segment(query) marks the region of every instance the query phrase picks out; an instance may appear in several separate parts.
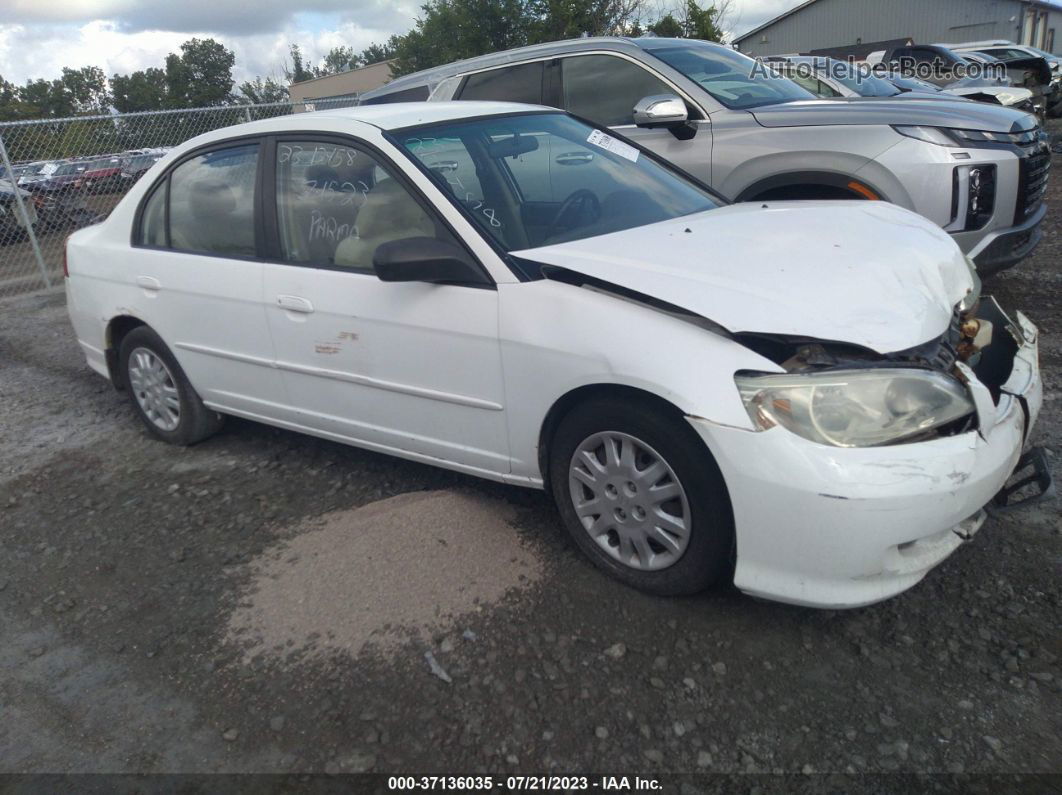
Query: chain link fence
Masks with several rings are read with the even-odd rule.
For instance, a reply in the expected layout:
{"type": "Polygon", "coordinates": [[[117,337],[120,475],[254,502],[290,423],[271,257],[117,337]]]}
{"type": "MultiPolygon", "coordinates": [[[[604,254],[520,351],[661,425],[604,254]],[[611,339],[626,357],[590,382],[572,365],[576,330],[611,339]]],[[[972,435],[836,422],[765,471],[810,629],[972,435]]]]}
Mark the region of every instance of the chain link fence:
{"type": "Polygon", "coordinates": [[[327,101],[230,106],[0,123],[0,298],[59,288],[62,284],[62,267],[65,238],[73,231],[105,218],[136,181],[172,147],[208,131],[255,120],[355,104],[353,96],[327,101]]]}

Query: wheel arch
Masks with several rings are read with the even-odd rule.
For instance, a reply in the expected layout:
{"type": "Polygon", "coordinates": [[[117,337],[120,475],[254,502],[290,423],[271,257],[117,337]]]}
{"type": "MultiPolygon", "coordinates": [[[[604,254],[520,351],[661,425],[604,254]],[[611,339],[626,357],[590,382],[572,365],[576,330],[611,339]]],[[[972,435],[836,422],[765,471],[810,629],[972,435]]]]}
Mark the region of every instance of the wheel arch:
{"type": "Polygon", "coordinates": [[[557,399],[550,408],[541,425],[538,440],[538,462],[544,487],[548,493],[550,489],[549,470],[549,449],[555,432],[561,421],[573,408],[589,400],[600,398],[615,397],[655,407],[684,422],[685,412],[673,403],[657,394],[641,388],[615,383],[594,383],[574,388],[557,399]]]}
{"type": "Polygon", "coordinates": [[[127,334],[134,329],[148,324],[140,318],[129,314],[120,314],[111,318],[106,327],[105,334],[105,356],[107,367],[111,382],[115,389],[121,391],[125,389],[125,382],[118,364],[118,353],[122,341],[127,334]]]}
{"type": "Polygon", "coordinates": [[[743,189],[735,200],[739,202],[760,200],[770,192],[788,189],[825,189],[841,192],[852,199],[869,199],[889,201],[888,197],[878,187],[850,174],[815,170],[806,170],[775,174],[756,181],[743,189]]]}

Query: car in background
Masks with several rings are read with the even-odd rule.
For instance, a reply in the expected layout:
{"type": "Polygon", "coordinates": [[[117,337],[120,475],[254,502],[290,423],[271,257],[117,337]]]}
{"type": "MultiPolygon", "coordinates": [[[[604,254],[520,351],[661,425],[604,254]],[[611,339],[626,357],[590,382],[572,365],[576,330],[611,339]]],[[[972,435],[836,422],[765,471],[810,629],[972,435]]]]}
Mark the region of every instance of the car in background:
{"type": "Polygon", "coordinates": [[[37,213],[33,195],[25,189],[18,186],[5,172],[0,177],[0,245],[5,245],[25,238],[27,226],[23,211],[29,216],[29,227],[37,223],[37,213]],[[20,210],[18,198],[22,198],[20,210]]]}
{"type": "Polygon", "coordinates": [[[114,192],[123,186],[123,181],[121,176],[122,168],[122,160],[116,156],[106,156],[86,161],[77,186],[82,188],[90,194],[102,194],[114,192]]]}
{"type": "Polygon", "coordinates": [[[889,79],[889,73],[882,70],[876,72],[867,66],[821,56],[769,56],[762,59],[782,74],[818,96],[824,98],[847,97],[921,99],[968,99],[1002,105],[1027,112],[1035,112],[1032,92],[1024,88],[988,85],[971,87],[967,84],[956,84],[943,89],[925,81],[901,86],[889,79]]]}
{"type": "Polygon", "coordinates": [[[272,118],[208,132],[179,147],[125,195],[105,222],[70,235],[66,252],[67,310],[88,365],[123,391],[147,432],[165,442],[190,445],[213,434],[232,415],[551,494],[572,540],[597,566],[628,585],[659,595],[691,594],[733,573],[736,587],[756,596],[817,607],[844,608],[877,602],[910,588],[979,530],[988,504],[1017,466],[1042,402],[1035,325],[980,293],[976,272],[951,238],[932,222],[893,204],[858,202],[759,202],[733,205],[646,149],[558,110],[510,103],[437,102],[360,107],[272,118]]]}
{"type": "Polygon", "coordinates": [[[874,70],[867,66],[838,60],[824,56],[769,56],[762,59],[785,76],[822,98],[846,97],[920,99],[939,99],[950,100],[958,98],[987,102],[1027,112],[1036,112],[1032,92],[1024,88],[989,85],[977,86],[961,83],[942,88],[926,81],[901,85],[890,80],[890,73],[884,70],[874,70]]]}
{"type": "Polygon", "coordinates": [[[1027,89],[1014,86],[953,86],[944,88],[896,70],[879,72],[880,76],[903,91],[918,92],[922,94],[937,94],[945,98],[953,97],[997,104],[1041,116],[1035,103],[1033,93],[1027,89]]]}
{"type": "Polygon", "coordinates": [[[44,178],[31,183],[26,187],[37,195],[49,195],[74,190],[80,187],[80,182],[90,161],[86,159],[70,159],[56,162],[52,168],[45,167],[41,173],[44,178]]]}
{"type": "MultiPolygon", "coordinates": [[[[892,98],[823,100],[765,65],[724,46],[696,40],[648,37],[644,38],[587,38],[543,44],[474,58],[399,78],[361,96],[366,105],[422,99],[505,100],[557,106],[611,129],[659,154],[738,202],[792,199],[860,199],[889,201],[922,214],[946,230],[986,274],[1010,267],[1024,258],[1039,244],[1051,155],[1037,119],[1030,114],[985,103],[892,98]]],[[[566,161],[559,164],[577,173],[580,164],[566,161]]]]}
{"type": "Polygon", "coordinates": [[[47,178],[46,168],[54,161],[36,161],[38,162],[27,163],[16,165],[14,169],[18,185],[24,187],[27,185],[47,178]]]}
{"type": "Polygon", "coordinates": [[[121,170],[121,177],[124,188],[134,183],[162,157],[164,153],[156,153],[154,154],[137,154],[125,157],[122,161],[121,170]]]}
{"type": "Polygon", "coordinates": [[[1018,70],[1016,77],[1025,79],[1023,65],[1027,68],[1036,68],[1041,83],[1045,77],[1035,59],[1043,59],[1049,68],[1048,86],[1044,89],[1048,115],[1055,117],[1062,115],[1062,58],[1030,45],[1020,45],[1004,40],[991,40],[978,42],[966,42],[947,46],[960,55],[985,55],[1007,64],[1009,68],[1018,70]]]}

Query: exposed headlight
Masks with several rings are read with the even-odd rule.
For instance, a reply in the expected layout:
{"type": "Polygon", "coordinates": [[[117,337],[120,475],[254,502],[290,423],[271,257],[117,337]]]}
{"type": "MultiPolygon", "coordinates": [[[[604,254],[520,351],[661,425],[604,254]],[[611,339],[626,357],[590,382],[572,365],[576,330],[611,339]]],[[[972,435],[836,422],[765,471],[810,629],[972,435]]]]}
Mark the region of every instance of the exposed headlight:
{"type": "Polygon", "coordinates": [[[837,447],[867,447],[903,441],[972,414],[976,408],[965,389],[955,380],[941,373],[914,369],[881,369],[836,371],[804,374],[759,375],[739,375],[734,378],[746,408],[756,428],[761,431],[779,425],[808,440],[837,447]]]}

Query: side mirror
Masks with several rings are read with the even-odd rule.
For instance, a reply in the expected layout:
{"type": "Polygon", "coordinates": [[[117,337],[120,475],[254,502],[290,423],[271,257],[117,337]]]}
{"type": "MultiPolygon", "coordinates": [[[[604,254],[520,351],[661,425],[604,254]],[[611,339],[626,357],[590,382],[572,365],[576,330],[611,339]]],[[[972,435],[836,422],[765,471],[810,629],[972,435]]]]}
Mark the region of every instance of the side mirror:
{"type": "Polygon", "coordinates": [[[373,258],[374,269],[379,279],[386,282],[419,282],[465,284],[491,284],[487,277],[464,249],[453,243],[427,237],[413,237],[381,243],[376,249],[373,258]]]}
{"type": "Polygon", "coordinates": [[[658,127],[670,127],[687,123],[688,113],[685,102],[677,96],[669,94],[646,96],[634,106],[633,111],[634,122],[637,126],[649,128],[658,127]]]}

